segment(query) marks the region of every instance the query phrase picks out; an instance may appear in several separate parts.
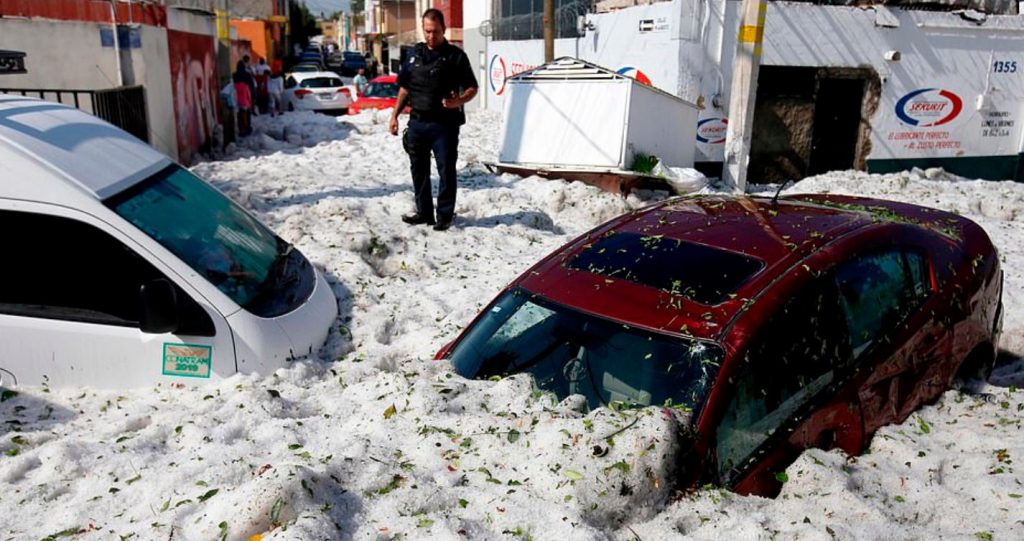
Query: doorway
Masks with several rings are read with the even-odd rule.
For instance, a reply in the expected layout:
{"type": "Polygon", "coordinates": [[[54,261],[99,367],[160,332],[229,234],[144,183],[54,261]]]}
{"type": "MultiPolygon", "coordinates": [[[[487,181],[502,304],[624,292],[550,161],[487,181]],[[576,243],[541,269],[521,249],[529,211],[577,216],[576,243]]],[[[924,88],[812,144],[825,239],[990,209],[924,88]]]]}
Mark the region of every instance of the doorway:
{"type": "Polygon", "coordinates": [[[776,183],[788,180],[795,180],[833,170],[866,169],[865,157],[870,153],[870,119],[877,108],[880,92],[880,80],[873,69],[781,66],[762,66],[759,73],[748,176],[753,183],[776,183]]]}
{"type": "Polygon", "coordinates": [[[813,132],[809,165],[807,172],[809,176],[835,170],[848,170],[854,167],[858,140],[862,106],[866,84],[866,80],[862,78],[819,78],[814,111],[813,132]]]}

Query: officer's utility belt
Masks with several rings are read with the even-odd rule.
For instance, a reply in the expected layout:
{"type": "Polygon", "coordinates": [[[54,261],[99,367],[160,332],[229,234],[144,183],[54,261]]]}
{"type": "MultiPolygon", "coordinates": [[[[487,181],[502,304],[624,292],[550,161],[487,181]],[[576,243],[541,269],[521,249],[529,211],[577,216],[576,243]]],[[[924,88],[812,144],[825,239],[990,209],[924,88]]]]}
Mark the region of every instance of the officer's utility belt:
{"type": "Polygon", "coordinates": [[[446,114],[446,111],[419,111],[414,109],[410,113],[410,117],[411,119],[423,122],[446,122],[451,119],[450,114],[446,114]]]}

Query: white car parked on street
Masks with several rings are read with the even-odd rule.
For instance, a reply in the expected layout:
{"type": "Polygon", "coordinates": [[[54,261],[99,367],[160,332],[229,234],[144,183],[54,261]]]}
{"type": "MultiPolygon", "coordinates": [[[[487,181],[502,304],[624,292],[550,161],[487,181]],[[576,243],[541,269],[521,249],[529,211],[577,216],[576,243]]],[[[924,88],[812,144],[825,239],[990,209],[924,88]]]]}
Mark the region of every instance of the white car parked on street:
{"type": "Polygon", "coordinates": [[[0,230],[5,232],[4,260],[0,274],[0,386],[47,384],[121,388],[159,383],[198,382],[239,373],[269,373],[296,357],[317,353],[337,315],[337,301],[323,275],[304,256],[212,186],[133,136],[91,115],[63,105],[17,96],[0,96],[0,230]]]}
{"type": "Polygon", "coordinates": [[[334,111],[345,115],[353,100],[351,92],[346,86],[343,80],[336,73],[320,71],[307,73],[297,72],[290,73],[286,78],[283,102],[286,109],[290,111],[308,110],[315,111],[334,111]]]}

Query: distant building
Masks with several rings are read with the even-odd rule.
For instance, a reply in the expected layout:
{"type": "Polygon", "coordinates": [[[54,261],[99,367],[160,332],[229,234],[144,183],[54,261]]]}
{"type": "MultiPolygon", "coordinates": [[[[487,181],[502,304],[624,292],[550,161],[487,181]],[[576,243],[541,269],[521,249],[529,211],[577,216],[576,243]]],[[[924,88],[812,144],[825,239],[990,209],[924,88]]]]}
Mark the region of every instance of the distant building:
{"type": "Polygon", "coordinates": [[[288,55],[287,42],[287,31],[289,0],[232,0],[230,4],[231,27],[238,39],[250,42],[253,62],[264,58],[267,63],[280,69],[282,61],[288,55]]]}

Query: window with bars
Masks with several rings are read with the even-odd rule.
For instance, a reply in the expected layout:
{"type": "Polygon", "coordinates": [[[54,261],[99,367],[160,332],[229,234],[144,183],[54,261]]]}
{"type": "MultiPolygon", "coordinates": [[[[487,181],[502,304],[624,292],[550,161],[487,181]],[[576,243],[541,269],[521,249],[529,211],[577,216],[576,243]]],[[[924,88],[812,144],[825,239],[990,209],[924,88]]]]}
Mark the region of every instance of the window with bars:
{"type": "MultiPolygon", "coordinates": [[[[492,0],[492,8],[493,40],[526,40],[543,38],[543,0],[492,0]]],[[[555,38],[565,38],[580,37],[577,27],[578,18],[593,10],[593,0],[555,0],[555,38]]]]}

